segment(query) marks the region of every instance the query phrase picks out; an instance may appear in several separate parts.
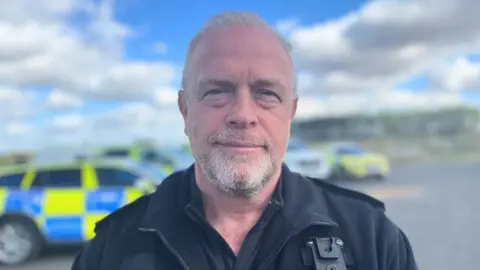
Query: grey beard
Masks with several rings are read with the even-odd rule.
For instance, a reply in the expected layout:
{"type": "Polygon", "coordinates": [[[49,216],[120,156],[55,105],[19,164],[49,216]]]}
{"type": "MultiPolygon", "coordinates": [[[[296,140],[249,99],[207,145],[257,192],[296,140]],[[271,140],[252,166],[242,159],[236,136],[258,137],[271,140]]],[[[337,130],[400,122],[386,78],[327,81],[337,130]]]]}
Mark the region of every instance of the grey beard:
{"type": "Polygon", "coordinates": [[[275,171],[275,166],[269,157],[264,164],[258,164],[264,167],[260,169],[262,175],[256,175],[261,179],[252,179],[238,180],[234,178],[238,177],[230,171],[226,163],[230,163],[234,167],[236,162],[248,161],[248,157],[244,156],[232,157],[232,159],[227,161],[221,157],[221,154],[213,152],[209,155],[203,155],[197,158],[197,160],[205,175],[208,181],[225,193],[235,197],[250,198],[261,192],[270,181],[275,171]]]}

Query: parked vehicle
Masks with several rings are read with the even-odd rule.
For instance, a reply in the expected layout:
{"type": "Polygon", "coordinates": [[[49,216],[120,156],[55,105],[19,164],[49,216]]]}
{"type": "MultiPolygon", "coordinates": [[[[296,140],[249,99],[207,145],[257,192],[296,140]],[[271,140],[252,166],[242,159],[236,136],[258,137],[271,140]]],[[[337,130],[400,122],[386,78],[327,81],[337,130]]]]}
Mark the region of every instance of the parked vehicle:
{"type": "Polygon", "coordinates": [[[341,143],[333,143],[325,147],[325,150],[331,154],[335,161],[333,168],[333,174],[335,178],[343,178],[360,180],[363,179],[386,179],[390,171],[390,165],[386,156],[369,150],[358,143],[350,142],[345,142],[341,143]]]}
{"type": "Polygon", "coordinates": [[[311,149],[304,144],[298,139],[291,139],[288,145],[287,151],[285,155],[284,161],[292,170],[307,176],[319,178],[326,180],[330,179],[332,171],[331,165],[326,154],[320,151],[315,151],[311,149]]]}
{"type": "Polygon", "coordinates": [[[0,178],[0,264],[11,265],[19,264],[36,257],[45,246],[57,244],[83,243],[93,238],[95,223],[113,211],[135,200],[143,195],[154,191],[157,185],[161,183],[166,176],[163,172],[147,164],[142,165],[126,160],[85,159],[81,158],[67,161],[48,164],[44,161],[40,164],[29,163],[1,169],[0,178]]]}

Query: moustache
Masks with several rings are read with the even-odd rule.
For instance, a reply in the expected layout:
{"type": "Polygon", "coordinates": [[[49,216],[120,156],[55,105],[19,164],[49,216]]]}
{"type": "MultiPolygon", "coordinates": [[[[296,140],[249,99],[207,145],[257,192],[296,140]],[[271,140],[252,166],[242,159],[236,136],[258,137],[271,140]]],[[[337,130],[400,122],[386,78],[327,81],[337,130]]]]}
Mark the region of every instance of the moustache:
{"type": "Polygon", "coordinates": [[[272,143],[270,141],[253,134],[248,134],[244,132],[237,132],[233,133],[229,132],[223,132],[225,133],[220,133],[213,135],[209,137],[209,142],[211,145],[218,144],[235,146],[252,147],[261,147],[265,149],[269,149],[272,147],[272,143]]]}

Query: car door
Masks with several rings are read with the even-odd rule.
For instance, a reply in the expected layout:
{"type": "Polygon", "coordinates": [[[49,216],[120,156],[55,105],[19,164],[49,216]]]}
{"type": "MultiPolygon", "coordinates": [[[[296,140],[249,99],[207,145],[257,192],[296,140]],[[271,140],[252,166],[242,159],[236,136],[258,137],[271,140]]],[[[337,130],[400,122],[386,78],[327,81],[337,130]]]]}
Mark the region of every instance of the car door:
{"type": "Polygon", "coordinates": [[[29,196],[28,191],[21,189],[21,184],[25,176],[25,173],[16,173],[10,174],[0,175],[0,214],[7,213],[21,213],[26,214],[33,217],[39,215],[40,210],[40,203],[35,203],[37,200],[31,196],[29,196]]]}
{"type": "MultiPolygon", "coordinates": [[[[66,168],[51,170],[38,170],[35,175],[30,187],[29,194],[31,194],[31,200],[42,199],[41,204],[41,214],[38,219],[38,221],[47,241],[60,243],[77,242],[82,241],[83,237],[83,215],[85,211],[84,204],[84,193],[82,189],[80,168],[66,168]]],[[[32,207],[38,203],[31,203],[32,207]]]]}
{"type": "Polygon", "coordinates": [[[112,167],[96,167],[95,171],[98,187],[97,189],[87,191],[86,196],[86,206],[87,210],[85,226],[85,238],[88,240],[94,236],[94,231],[95,223],[102,219],[102,218],[126,204],[131,202],[144,194],[141,190],[135,188],[134,185],[140,176],[133,172],[125,169],[112,167]]]}

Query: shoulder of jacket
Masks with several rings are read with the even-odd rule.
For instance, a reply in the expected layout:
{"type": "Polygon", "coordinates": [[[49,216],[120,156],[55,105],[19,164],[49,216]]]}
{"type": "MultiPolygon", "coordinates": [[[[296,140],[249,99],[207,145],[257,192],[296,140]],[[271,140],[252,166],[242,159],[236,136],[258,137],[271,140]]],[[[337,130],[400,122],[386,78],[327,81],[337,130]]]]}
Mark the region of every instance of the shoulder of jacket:
{"type": "Polygon", "coordinates": [[[131,220],[135,216],[139,213],[143,213],[146,209],[151,195],[144,195],[138,198],[132,202],[125,205],[112,212],[102,219],[96,223],[95,228],[95,232],[97,233],[102,230],[110,227],[112,223],[116,223],[118,221],[123,221],[127,219],[131,220]]]}
{"type": "Polygon", "coordinates": [[[101,220],[97,222],[95,228],[95,232],[104,230],[112,227],[112,224],[120,223],[124,229],[127,224],[138,222],[141,217],[144,214],[148,207],[150,200],[154,194],[158,193],[162,188],[163,192],[168,192],[177,185],[179,179],[187,176],[192,173],[193,169],[193,165],[188,169],[177,171],[171,174],[166,178],[162,182],[153,193],[142,196],[130,203],[125,205],[118,209],[112,212],[101,220]]]}
{"type": "Polygon", "coordinates": [[[347,199],[366,204],[376,209],[383,211],[386,209],[385,204],[381,201],[371,196],[361,192],[352,190],[347,188],[341,187],[335,184],[329,183],[324,180],[319,179],[310,177],[304,177],[311,181],[314,185],[325,192],[326,194],[339,199],[347,199]]]}

